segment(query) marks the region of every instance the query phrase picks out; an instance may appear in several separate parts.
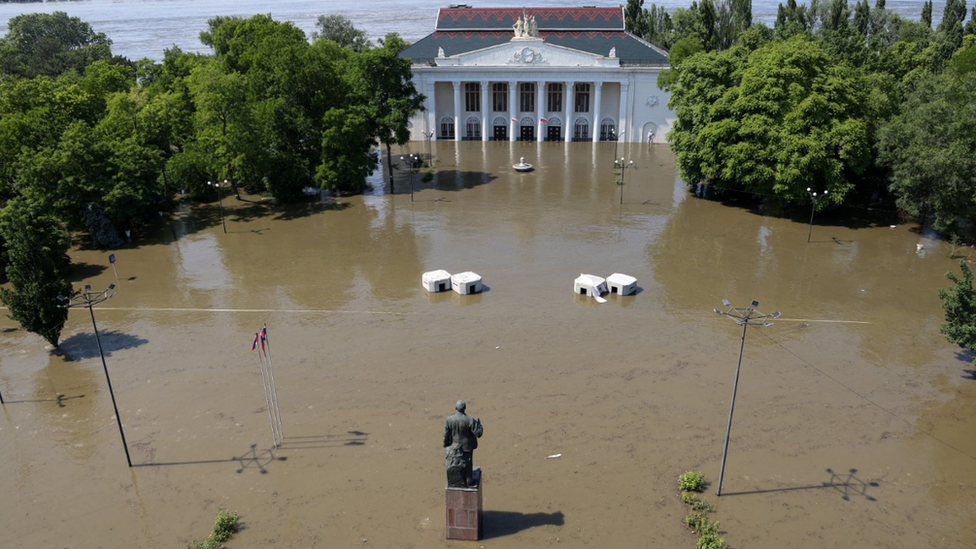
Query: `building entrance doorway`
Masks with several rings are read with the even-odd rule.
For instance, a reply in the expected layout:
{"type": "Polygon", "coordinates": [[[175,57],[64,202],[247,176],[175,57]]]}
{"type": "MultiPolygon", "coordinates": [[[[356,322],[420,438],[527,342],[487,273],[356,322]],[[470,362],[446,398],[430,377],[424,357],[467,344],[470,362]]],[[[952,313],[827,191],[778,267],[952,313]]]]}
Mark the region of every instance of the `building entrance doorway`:
{"type": "Polygon", "coordinates": [[[561,130],[561,126],[552,126],[550,125],[547,129],[547,141],[562,141],[561,130]]]}
{"type": "Polygon", "coordinates": [[[520,141],[535,141],[535,130],[534,126],[520,126],[520,141]]]}
{"type": "Polygon", "coordinates": [[[508,139],[507,132],[507,125],[494,125],[493,128],[493,140],[500,141],[504,141],[508,139]]]}

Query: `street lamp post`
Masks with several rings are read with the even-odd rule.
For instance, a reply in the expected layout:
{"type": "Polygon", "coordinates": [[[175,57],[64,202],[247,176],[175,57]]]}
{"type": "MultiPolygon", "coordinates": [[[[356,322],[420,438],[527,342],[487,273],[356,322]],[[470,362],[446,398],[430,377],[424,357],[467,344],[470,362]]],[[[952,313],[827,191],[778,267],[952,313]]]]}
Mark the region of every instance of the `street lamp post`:
{"type": "Polygon", "coordinates": [[[824,190],[819,196],[816,191],[811,191],[811,188],[807,188],[807,191],[810,197],[812,202],[812,206],[811,215],[808,233],[808,238],[807,242],[810,243],[811,239],[812,231],[812,227],[815,210],[818,203],[821,199],[825,198],[829,191],[824,190]]]}
{"type": "Polygon", "coordinates": [[[208,185],[213,187],[218,198],[218,206],[222,225],[224,234],[226,234],[226,226],[222,210],[222,197],[219,190],[220,183],[214,183],[208,180],[208,185]]]}
{"type": "Polygon", "coordinates": [[[417,155],[411,153],[407,157],[401,156],[400,158],[401,162],[407,161],[409,162],[410,180],[411,202],[415,201],[414,200],[414,176],[416,169],[416,164],[419,159],[417,155]]]}
{"type": "Polygon", "coordinates": [[[617,183],[620,187],[620,203],[622,206],[623,192],[623,187],[625,183],[625,173],[626,169],[633,167],[633,161],[625,162],[625,160],[622,156],[620,159],[614,161],[615,167],[620,169],[621,176],[619,182],[617,183]]]}
{"type": "Polygon", "coordinates": [[[128,466],[132,467],[131,461],[122,425],[104,355],[93,311],[93,306],[115,296],[115,284],[110,284],[106,290],[99,292],[93,292],[90,285],[85,285],[83,293],[71,298],[58,294],[57,299],[66,303],[60,306],[65,308],[82,307],[87,307],[90,313],[98,349],[109,390],[128,466]]]}
{"type": "Polygon", "coordinates": [[[754,309],[760,304],[754,299],[749,307],[732,307],[728,299],[723,299],[722,304],[729,309],[724,312],[714,308],[714,313],[729,317],[737,324],[743,327],[731,402],[719,479],[717,490],[717,496],[721,495],[722,486],[729,442],[731,426],[740,371],[747,326],[752,325],[769,327],[773,324],[766,320],[778,318],[782,313],[777,312],[767,315],[754,309]]]}

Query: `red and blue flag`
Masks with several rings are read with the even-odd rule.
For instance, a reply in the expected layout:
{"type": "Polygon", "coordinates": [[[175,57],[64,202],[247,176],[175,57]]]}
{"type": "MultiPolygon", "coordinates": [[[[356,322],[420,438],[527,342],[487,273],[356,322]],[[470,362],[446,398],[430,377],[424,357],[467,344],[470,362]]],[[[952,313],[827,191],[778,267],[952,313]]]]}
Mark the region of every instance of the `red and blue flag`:
{"type": "Polygon", "coordinates": [[[259,334],[257,333],[256,332],[254,338],[252,342],[251,351],[254,351],[257,345],[259,338],[259,334]]]}
{"type": "Polygon", "coordinates": [[[265,344],[267,337],[266,327],[261,329],[260,335],[260,339],[261,347],[262,351],[265,351],[265,344]]]}

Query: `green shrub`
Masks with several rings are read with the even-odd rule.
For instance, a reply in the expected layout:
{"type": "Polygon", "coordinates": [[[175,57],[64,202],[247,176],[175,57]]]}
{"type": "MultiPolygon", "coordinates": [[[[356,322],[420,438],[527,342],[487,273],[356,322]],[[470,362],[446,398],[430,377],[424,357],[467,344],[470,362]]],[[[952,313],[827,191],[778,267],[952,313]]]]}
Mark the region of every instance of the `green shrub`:
{"type": "Polygon", "coordinates": [[[698,501],[697,497],[695,492],[681,491],[681,499],[683,503],[694,506],[698,501]]]}
{"type": "Polygon", "coordinates": [[[709,523],[706,514],[703,512],[693,512],[686,516],[685,521],[686,524],[693,532],[698,533],[702,531],[709,523]]]}
{"type": "Polygon", "coordinates": [[[239,515],[235,512],[219,511],[216,517],[211,536],[218,542],[223,542],[230,538],[233,533],[236,532],[239,520],[239,515]]]}
{"type": "Polygon", "coordinates": [[[230,538],[232,534],[237,531],[239,520],[239,516],[236,512],[218,511],[213,528],[211,533],[206,540],[202,541],[195,540],[186,545],[186,549],[224,549],[222,543],[230,538]]]}
{"type": "Polygon", "coordinates": [[[705,487],[705,479],[704,474],[698,471],[689,471],[679,476],[679,487],[681,491],[694,492],[702,492],[705,487]]]}

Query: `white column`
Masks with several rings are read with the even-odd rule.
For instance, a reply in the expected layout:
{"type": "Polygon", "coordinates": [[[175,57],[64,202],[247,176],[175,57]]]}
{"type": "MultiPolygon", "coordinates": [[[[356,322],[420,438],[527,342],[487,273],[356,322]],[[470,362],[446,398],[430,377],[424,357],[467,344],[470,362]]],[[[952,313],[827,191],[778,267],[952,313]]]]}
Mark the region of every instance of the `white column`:
{"type": "Polygon", "coordinates": [[[592,111],[593,113],[593,132],[592,141],[597,143],[600,139],[601,108],[602,94],[602,82],[594,82],[594,102],[592,111]]]}
{"type": "Polygon", "coordinates": [[[462,120],[462,111],[463,107],[461,104],[461,82],[457,81],[453,81],[454,99],[454,111],[455,141],[461,141],[462,133],[462,128],[460,124],[462,120]]]}
{"type": "Polygon", "coordinates": [[[436,99],[436,87],[434,82],[428,82],[426,92],[428,105],[427,103],[427,126],[426,130],[428,134],[432,131],[435,132],[434,138],[436,138],[438,126],[436,99]]]}
{"type": "Polygon", "coordinates": [[[518,117],[517,106],[517,82],[510,81],[508,82],[509,96],[509,124],[510,128],[509,137],[509,141],[516,141],[516,131],[518,117]]]}
{"type": "Polygon", "coordinates": [[[545,90],[545,81],[538,81],[536,85],[537,115],[537,136],[536,134],[537,141],[543,141],[543,125],[542,118],[544,117],[545,109],[545,101],[546,97],[545,90]]]}
{"type": "Polygon", "coordinates": [[[482,129],[482,141],[489,141],[489,119],[491,115],[489,107],[489,93],[490,85],[488,81],[481,81],[481,107],[482,129]]]}
{"type": "MultiPolygon", "coordinates": [[[[632,135],[632,130],[627,126],[628,100],[628,92],[629,82],[621,82],[620,87],[620,108],[618,124],[618,136],[625,132],[629,132],[624,135],[623,142],[634,142],[634,135],[632,135]]],[[[638,138],[639,143],[639,135],[638,138]]]]}
{"type": "Polygon", "coordinates": [[[565,82],[565,90],[564,94],[565,106],[564,139],[567,143],[572,142],[573,123],[572,116],[574,108],[573,103],[573,99],[575,83],[573,82],[565,82]]]}

